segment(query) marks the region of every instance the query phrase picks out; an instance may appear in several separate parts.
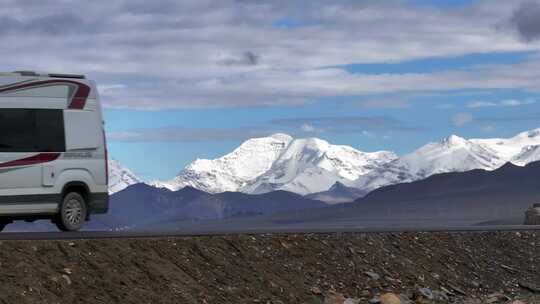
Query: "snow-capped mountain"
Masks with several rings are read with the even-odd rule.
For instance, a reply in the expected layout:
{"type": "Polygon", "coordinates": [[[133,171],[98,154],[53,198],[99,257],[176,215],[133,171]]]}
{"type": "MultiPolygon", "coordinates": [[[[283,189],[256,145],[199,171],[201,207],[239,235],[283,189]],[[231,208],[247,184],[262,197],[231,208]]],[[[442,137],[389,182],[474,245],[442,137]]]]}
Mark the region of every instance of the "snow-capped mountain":
{"type": "Polygon", "coordinates": [[[438,173],[466,171],[476,169],[494,170],[509,162],[522,166],[534,161],[540,160],[540,129],[521,133],[511,138],[477,139],[465,139],[455,135],[450,136],[439,142],[429,143],[413,152],[398,158],[394,153],[385,151],[370,153],[362,152],[348,146],[332,145],[318,138],[296,139],[284,134],[276,134],[269,137],[249,139],[231,153],[213,160],[199,159],[189,165],[173,180],[164,182],[154,182],[150,185],[176,190],[189,186],[210,193],[216,193],[228,191],[255,194],[284,190],[304,195],[326,191],[338,182],[349,188],[356,188],[363,193],[387,185],[418,180],[438,173]]]}
{"type": "Polygon", "coordinates": [[[240,190],[243,192],[255,194],[269,192],[277,190],[284,190],[301,194],[306,194],[324,191],[328,189],[337,182],[348,183],[396,158],[395,154],[386,151],[370,153],[362,152],[348,146],[332,145],[323,140],[315,138],[294,139],[272,165],[270,169],[260,176],[250,182],[240,190]]]}
{"type": "Polygon", "coordinates": [[[337,182],[350,182],[378,167],[396,158],[395,154],[388,152],[367,153],[356,150],[351,147],[332,145],[325,141],[316,138],[302,139],[293,139],[290,135],[276,134],[269,137],[251,139],[245,142],[238,148],[231,153],[219,158],[212,160],[199,159],[189,165],[173,180],[166,182],[153,182],[154,186],[167,188],[174,190],[189,186],[211,193],[217,193],[227,191],[238,191],[248,193],[264,193],[276,190],[285,190],[301,194],[325,191],[337,182]]]}
{"type": "Polygon", "coordinates": [[[524,147],[520,153],[513,157],[512,162],[513,163],[520,166],[524,166],[529,163],[537,161],[540,161],[540,145],[532,145],[524,147]]]}
{"type": "Polygon", "coordinates": [[[289,135],[283,134],[276,134],[269,137],[249,139],[232,152],[222,157],[213,160],[203,159],[198,159],[189,165],[183,170],[173,180],[164,182],[154,182],[150,184],[155,186],[168,188],[174,191],[182,188],[188,186],[210,193],[216,193],[228,191],[238,191],[248,183],[269,170],[272,165],[290,143],[293,139],[289,135]]]}
{"type": "Polygon", "coordinates": [[[109,173],[109,194],[113,194],[122,190],[133,184],[141,183],[141,181],[135,174],[126,167],[121,164],[121,163],[114,159],[109,159],[108,163],[109,173]]]}
{"type": "Polygon", "coordinates": [[[494,170],[511,161],[517,165],[523,165],[539,159],[538,150],[536,146],[540,145],[540,129],[521,133],[514,137],[507,139],[466,139],[453,135],[437,143],[430,143],[409,154],[403,156],[361,177],[353,183],[348,185],[367,191],[387,185],[418,180],[435,174],[449,172],[459,172],[477,169],[494,170]]]}
{"type": "Polygon", "coordinates": [[[511,161],[520,154],[531,147],[538,145],[540,145],[540,128],[537,129],[520,133],[515,136],[511,138],[506,139],[502,138],[486,139],[472,139],[469,141],[483,145],[493,150],[501,157],[508,161],[511,161]]]}

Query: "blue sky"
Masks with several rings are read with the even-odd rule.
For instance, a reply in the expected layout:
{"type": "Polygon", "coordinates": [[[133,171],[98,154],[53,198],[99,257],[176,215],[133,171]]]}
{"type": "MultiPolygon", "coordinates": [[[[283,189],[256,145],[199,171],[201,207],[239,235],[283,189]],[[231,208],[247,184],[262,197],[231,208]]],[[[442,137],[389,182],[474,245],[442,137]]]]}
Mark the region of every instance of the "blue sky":
{"type": "MultiPolygon", "coordinates": [[[[201,109],[162,111],[142,111],[106,110],[107,131],[111,133],[129,130],[171,128],[236,128],[261,129],[262,135],[277,132],[283,132],[300,137],[315,136],[336,144],[350,145],[360,150],[367,151],[390,150],[400,154],[409,152],[430,141],[437,141],[451,134],[457,134],[466,138],[481,137],[510,137],[522,131],[540,127],[540,104],[533,103],[520,106],[495,106],[470,108],[470,104],[476,101],[481,101],[497,103],[506,100],[538,100],[539,94],[517,90],[484,90],[478,91],[437,92],[432,95],[406,97],[408,105],[387,108],[367,107],[357,104],[358,99],[374,97],[342,97],[326,98],[307,105],[286,107],[244,107],[221,109],[201,109]],[[337,119],[350,116],[361,117],[386,117],[398,120],[401,125],[413,130],[387,130],[383,128],[379,130],[373,126],[365,126],[365,133],[361,130],[325,132],[314,134],[305,134],[301,127],[287,126],[273,124],[272,120],[282,119],[315,118],[325,117],[337,119]],[[470,113],[474,120],[463,125],[456,125],[452,119],[461,113],[470,113]]],[[[227,140],[179,141],[162,140],[150,141],[110,141],[111,154],[130,167],[137,168],[137,173],[150,179],[171,177],[196,158],[215,158],[230,152],[244,140],[240,138],[227,140]]],[[[390,64],[387,70],[403,69],[390,64]]],[[[401,96],[383,96],[384,99],[398,98],[401,96]]],[[[442,66],[447,63],[441,60],[442,66]]]]}
{"type": "Polygon", "coordinates": [[[540,1],[473,0],[445,1],[401,0],[332,1],[314,0],[309,2],[209,0],[185,1],[162,0],[156,1],[128,0],[95,1],[83,3],[65,0],[47,2],[6,0],[0,11],[0,35],[3,41],[0,63],[7,70],[31,70],[86,74],[98,83],[104,106],[110,154],[145,180],[169,179],[196,158],[214,158],[230,152],[247,138],[281,132],[297,137],[318,137],[335,144],[347,144],[364,151],[391,150],[402,155],[430,141],[437,141],[453,133],[465,137],[508,137],[540,125],[540,1]]]}

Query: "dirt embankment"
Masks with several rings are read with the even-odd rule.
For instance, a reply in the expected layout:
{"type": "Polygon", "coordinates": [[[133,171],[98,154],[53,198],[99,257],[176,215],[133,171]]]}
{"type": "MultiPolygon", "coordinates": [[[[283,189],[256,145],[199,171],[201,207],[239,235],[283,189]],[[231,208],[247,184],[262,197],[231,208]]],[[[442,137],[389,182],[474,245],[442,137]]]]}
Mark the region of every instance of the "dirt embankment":
{"type": "Polygon", "coordinates": [[[535,285],[540,284],[540,232],[492,232],[488,233],[411,233],[280,235],[193,237],[162,239],[136,239],[57,241],[0,241],[0,302],[5,303],[262,303],[324,303],[330,299],[337,303],[344,303],[341,296],[353,298],[347,303],[367,303],[381,292],[390,291],[406,299],[428,302],[429,292],[449,298],[443,302],[465,303],[465,298],[484,299],[473,303],[495,300],[505,303],[512,299],[520,298],[530,303],[540,303],[540,291],[535,285]]]}

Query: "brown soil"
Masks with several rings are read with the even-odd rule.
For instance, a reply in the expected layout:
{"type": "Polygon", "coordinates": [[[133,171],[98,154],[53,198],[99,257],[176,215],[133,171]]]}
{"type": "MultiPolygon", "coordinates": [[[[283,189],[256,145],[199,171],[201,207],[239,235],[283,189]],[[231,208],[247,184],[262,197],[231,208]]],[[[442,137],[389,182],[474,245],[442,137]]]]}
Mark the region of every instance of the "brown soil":
{"type": "Polygon", "coordinates": [[[0,241],[0,302],[5,303],[284,303],[322,303],[324,296],[335,292],[360,299],[365,303],[379,292],[390,291],[412,298],[417,288],[426,287],[434,291],[447,290],[452,302],[463,303],[465,298],[484,297],[497,291],[512,299],[518,298],[527,299],[528,303],[540,303],[540,290],[535,291],[535,284],[540,283],[540,232],[488,232],[482,233],[392,233],[370,234],[251,235],[154,239],[127,239],[60,241],[0,241]]]}

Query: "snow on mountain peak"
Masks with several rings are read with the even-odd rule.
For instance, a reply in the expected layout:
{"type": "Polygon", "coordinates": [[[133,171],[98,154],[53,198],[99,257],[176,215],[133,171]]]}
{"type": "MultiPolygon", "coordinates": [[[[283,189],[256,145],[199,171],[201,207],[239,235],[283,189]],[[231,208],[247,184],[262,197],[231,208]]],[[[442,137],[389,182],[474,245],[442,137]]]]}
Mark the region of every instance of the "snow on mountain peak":
{"type": "Polygon", "coordinates": [[[540,161],[540,145],[532,145],[524,147],[520,153],[513,157],[512,162],[513,163],[517,165],[522,166],[526,165],[531,162],[538,161],[540,161]]]}
{"type": "Polygon", "coordinates": [[[361,177],[353,183],[355,187],[366,190],[372,190],[386,185],[412,181],[422,179],[434,174],[449,172],[459,172],[477,169],[494,170],[511,161],[516,164],[523,165],[536,160],[540,160],[540,148],[533,148],[540,144],[540,129],[519,133],[512,138],[504,139],[500,138],[488,139],[465,139],[455,135],[450,136],[437,143],[430,143],[379,168],[361,177]]]}
{"type": "Polygon", "coordinates": [[[475,143],[480,144],[494,151],[498,155],[507,161],[512,161],[525,147],[530,146],[540,145],[540,128],[533,130],[522,132],[513,137],[509,138],[476,139],[471,139],[470,141],[475,143]]]}
{"type": "Polygon", "coordinates": [[[269,137],[277,140],[279,141],[288,142],[289,142],[293,140],[293,137],[287,134],[281,133],[276,133],[274,134],[273,134],[269,137]]]}
{"type": "Polygon", "coordinates": [[[267,137],[257,138],[253,138],[246,141],[233,151],[225,156],[211,160],[207,159],[197,159],[185,168],[171,181],[161,183],[161,185],[172,190],[177,190],[186,186],[190,186],[211,193],[217,193],[227,191],[237,191],[249,181],[266,172],[292,140],[291,136],[279,133],[267,137]]]}
{"type": "Polygon", "coordinates": [[[455,171],[464,171],[479,168],[487,168],[494,169],[502,164],[498,157],[490,150],[485,147],[476,144],[456,135],[452,135],[438,143],[430,143],[409,154],[403,156],[394,164],[400,168],[404,168],[409,177],[402,181],[411,181],[417,179],[426,177],[433,174],[455,171]]]}
{"type": "Polygon", "coordinates": [[[368,153],[357,150],[349,146],[331,144],[319,138],[302,138],[294,139],[286,134],[274,134],[268,137],[248,139],[229,154],[215,159],[198,159],[189,165],[170,181],[153,183],[155,186],[164,187],[175,190],[188,186],[211,193],[227,191],[240,191],[248,193],[263,193],[278,190],[285,190],[301,194],[316,193],[326,191],[338,182],[348,187],[354,187],[366,192],[386,185],[422,179],[434,174],[449,172],[458,172],[476,169],[495,170],[509,161],[520,166],[540,159],[540,129],[536,129],[508,138],[476,139],[466,139],[456,135],[452,135],[438,142],[429,143],[410,153],[398,158],[394,153],[385,151],[368,153]]]}
{"type": "Polygon", "coordinates": [[[301,194],[305,194],[324,191],[328,189],[337,182],[349,183],[377,167],[396,158],[395,154],[386,151],[371,153],[362,152],[348,146],[332,145],[325,141],[317,138],[294,139],[287,148],[267,172],[249,183],[240,190],[249,193],[261,193],[278,190],[285,190],[301,194]]]}
{"type": "Polygon", "coordinates": [[[540,137],[540,128],[533,130],[526,132],[525,132],[527,136],[527,137],[531,138],[535,138],[540,137]]]}
{"type": "Polygon", "coordinates": [[[465,145],[467,144],[467,140],[463,138],[453,134],[446,138],[442,141],[443,143],[449,146],[460,146],[465,145]]]}
{"type": "Polygon", "coordinates": [[[131,185],[136,184],[142,182],[133,172],[123,165],[118,161],[114,159],[109,159],[108,163],[109,173],[109,195],[120,191],[126,188],[131,185]]]}
{"type": "Polygon", "coordinates": [[[212,193],[228,191],[240,191],[250,193],[262,193],[277,190],[286,190],[302,194],[314,192],[325,191],[337,181],[350,182],[380,165],[396,158],[395,154],[388,152],[365,153],[348,146],[333,145],[321,139],[315,138],[293,139],[290,135],[278,133],[267,137],[249,139],[229,154],[215,159],[198,159],[186,167],[171,181],[156,183],[154,185],[175,190],[188,186],[212,193]]]}

